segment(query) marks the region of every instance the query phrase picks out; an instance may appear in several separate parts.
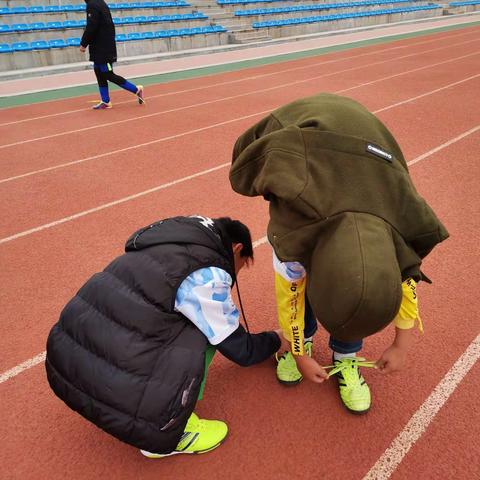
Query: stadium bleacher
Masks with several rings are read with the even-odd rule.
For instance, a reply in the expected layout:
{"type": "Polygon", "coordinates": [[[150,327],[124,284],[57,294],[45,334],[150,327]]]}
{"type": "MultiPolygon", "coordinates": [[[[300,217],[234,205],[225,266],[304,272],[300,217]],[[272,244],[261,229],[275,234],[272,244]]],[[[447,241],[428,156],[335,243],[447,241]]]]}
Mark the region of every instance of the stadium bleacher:
{"type": "Polygon", "coordinates": [[[442,7],[439,5],[434,4],[430,5],[404,8],[399,8],[375,10],[360,12],[345,13],[334,15],[313,16],[261,22],[256,22],[252,23],[252,28],[260,28],[286,26],[286,25],[312,23],[333,21],[354,18],[396,14],[411,12],[416,11],[438,9],[442,7]]]}
{"type": "MultiPolygon", "coordinates": [[[[202,0],[202,12],[198,11],[199,1],[191,3],[185,0],[167,1],[114,2],[109,4],[116,29],[116,40],[119,44],[119,58],[169,51],[246,42],[251,38],[270,39],[293,35],[302,35],[338,29],[438,16],[443,14],[441,5],[423,0],[356,0],[348,2],[326,2],[311,0],[202,0]]],[[[86,24],[84,2],[61,4],[61,0],[25,0],[25,5],[19,0],[15,0],[10,6],[0,7],[0,71],[43,66],[74,62],[86,62],[87,57],[79,52],[80,39],[86,24]]],[[[450,2],[451,8],[464,9],[480,9],[480,0],[450,2]]]]}
{"type": "MultiPolygon", "coordinates": [[[[33,6],[0,7],[0,15],[38,14],[45,13],[79,12],[85,11],[85,3],[78,3],[80,4],[33,6]]],[[[183,6],[190,6],[192,5],[183,0],[175,0],[177,1],[165,2],[153,2],[109,3],[110,10],[130,10],[148,8],[163,8],[183,6]]]]}

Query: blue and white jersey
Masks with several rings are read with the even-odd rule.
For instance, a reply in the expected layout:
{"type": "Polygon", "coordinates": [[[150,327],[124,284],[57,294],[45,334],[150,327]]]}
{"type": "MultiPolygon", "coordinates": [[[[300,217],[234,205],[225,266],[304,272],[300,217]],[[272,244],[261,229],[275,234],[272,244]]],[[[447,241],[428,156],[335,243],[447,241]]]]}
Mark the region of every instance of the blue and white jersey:
{"type": "Polygon", "coordinates": [[[290,282],[294,281],[298,281],[306,276],[306,271],[302,264],[298,262],[281,262],[273,250],[273,263],[274,271],[280,275],[285,279],[290,282]]]}
{"type": "Polygon", "coordinates": [[[239,327],[239,312],[231,297],[232,277],[225,271],[216,267],[206,267],[198,270],[189,275],[181,284],[177,292],[175,304],[175,309],[184,315],[197,326],[207,338],[210,344],[216,345],[224,340],[239,327]]]}

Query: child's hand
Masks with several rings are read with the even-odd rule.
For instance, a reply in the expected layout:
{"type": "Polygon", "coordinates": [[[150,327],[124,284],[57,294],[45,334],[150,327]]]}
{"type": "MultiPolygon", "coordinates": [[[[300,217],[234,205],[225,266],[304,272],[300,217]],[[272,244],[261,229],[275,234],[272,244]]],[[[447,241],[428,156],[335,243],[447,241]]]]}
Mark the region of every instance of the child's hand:
{"type": "Polygon", "coordinates": [[[407,355],[407,350],[402,348],[395,345],[388,347],[376,363],[377,366],[380,372],[386,374],[396,371],[401,370],[405,366],[407,355]]]}
{"type": "Polygon", "coordinates": [[[312,358],[307,355],[301,356],[294,356],[299,370],[302,373],[303,377],[315,383],[321,383],[329,378],[327,372],[312,358]]]}
{"type": "Polygon", "coordinates": [[[279,354],[281,354],[285,352],[290,351],[290,342],[285,338],[281,329],[277,329],[279,330],[275,330],[275,332],[279,337],[281,341],[281,344],[278,350],[279,354]]]}

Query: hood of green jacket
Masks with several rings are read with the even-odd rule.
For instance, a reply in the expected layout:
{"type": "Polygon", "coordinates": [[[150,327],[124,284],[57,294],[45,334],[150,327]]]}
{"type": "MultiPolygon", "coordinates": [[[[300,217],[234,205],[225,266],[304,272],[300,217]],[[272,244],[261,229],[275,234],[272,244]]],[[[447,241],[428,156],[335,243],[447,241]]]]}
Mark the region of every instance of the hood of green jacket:
{"type": "Polygon", "coordinates": [[[377,291],[392,299],[390,304],[382,306],[384,313],[365,313],[392,319],[399,304],[400,280],[410,277],[421,280],[420,262],[437,244],[448,237],[447,231],[413,185],[404,156],[393,136],[381,121],[360,104],[351,99],[331,94],[318,94],[283,106],[258,122],[240,136],[234,147],[230,178],[232,188],[238,193],[249,196],[261,195],[269,201],[270,219],[268,227],[268,238],[280,260],[302,262],[309,276],[309,297],[318,319],[319,307],[315,309],[315,296],[323,298],[332,287],[338,291],[338,284],[349,285],[351,302],[344,302],[343,324],[348,324],[358,310],[366,301],[367,290],[377,291]],[[328,281],[319,281],[323,271],[329,274],[328,281]],[[389,284],[387,290],[379,288],[389,284]]]}

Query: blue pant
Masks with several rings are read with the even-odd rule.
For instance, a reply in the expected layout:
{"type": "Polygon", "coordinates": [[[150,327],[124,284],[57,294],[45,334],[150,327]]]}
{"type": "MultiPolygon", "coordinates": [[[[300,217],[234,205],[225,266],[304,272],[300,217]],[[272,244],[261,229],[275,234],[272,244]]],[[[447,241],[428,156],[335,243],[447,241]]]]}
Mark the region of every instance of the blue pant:
{"type": "Polygon", "coordinates": [[[97,80],[100,92],[101,97],[103,102],[108,103],[110,100],[108,82],[109,81],[117,85],[122,88],[135,94],[138,91],[137,86],[128,81],[124,78],[118,75],[113,72],[113,68],[111,63],[107,63],[103,64],[94,64],[94,70],[97,80]]]}
{"type": "MultiPolygon", "coordinates": [[[[329,342],[329,347],[335,352],[344,354],[351,353],[359,352],[362,348],[363,341],[361,340],[354,342],[343,342],[330,337],[329,342]]],[[[304,320],[305,324],[304,333],[305,338],[308,338],[314,335],[318,327],[317,322],[310,305],[307,296],[305,302],[305,316],[304,320]]]]}

